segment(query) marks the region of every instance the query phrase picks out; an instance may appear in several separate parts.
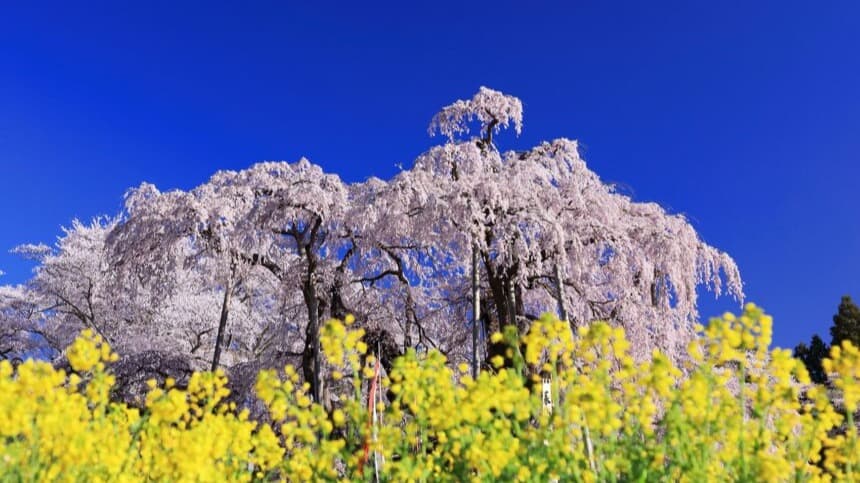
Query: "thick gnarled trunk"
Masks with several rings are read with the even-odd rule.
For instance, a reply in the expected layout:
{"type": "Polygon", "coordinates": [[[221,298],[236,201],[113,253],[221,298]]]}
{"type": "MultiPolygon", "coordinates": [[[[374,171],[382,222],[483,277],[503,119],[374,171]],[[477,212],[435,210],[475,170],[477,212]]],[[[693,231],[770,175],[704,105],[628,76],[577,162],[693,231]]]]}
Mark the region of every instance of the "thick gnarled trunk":
{"type": "Polygon", "coordinates": [[[229,309],[231,301],[233,289],[233,279],[235,276],[235,271],[232,272],[225,285],[225,291],[223,299],[217,332],[211,368],[212,371],[217,370],[220,363],[220,358],[223,344],[224,334],[229,316],[229,309]]]}
{"type": "Polygon", "coordinates": [[[306,382],[310,383],[310,391],[314,402],[321,402],[320,373],[319,310],[319,303],[314,278],[316,267],[316,257],[311,247],[305,247],[305,251],[308,261],[308,266],[306,276],[302,286],[302,291],[308,314],[308,324],[306,330],[305,348],[303,352],[303,373],[306,382]]]}

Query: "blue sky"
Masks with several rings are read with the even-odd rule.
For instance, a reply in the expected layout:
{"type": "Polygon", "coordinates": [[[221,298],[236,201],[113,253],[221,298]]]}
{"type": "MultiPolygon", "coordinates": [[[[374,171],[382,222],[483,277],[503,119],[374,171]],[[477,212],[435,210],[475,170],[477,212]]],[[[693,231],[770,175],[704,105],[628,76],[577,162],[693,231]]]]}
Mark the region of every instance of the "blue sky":
{"type": "MultiPolygon", "coordinates": [[[[303,155],[349,181],[390,176],[440,139],[428,138],[425,127],[437,109],[486,85],[523,99],[526,125],[519,139],[509,133],[498,140],[502,149],[527,148],[542,140],[565,136],[581,140],[587,162],[605,180],[622,184],[638,199],[652,201],[687,215],[706,241],[733,254],[744,275],[748,297],[775,316],[775,343],[789,347],[817,332],[825,336],[841,294],[860,296],[860,119],[860,2],[847,2],[501,2],[430,4],[346,2],[248,2],[218,3],[139,2],[134,5],[21,2],[0,6],[0,265],[6,284],[25,280],[31,268],[5,251],[23,242],[51,242],[72,219],[119,212],[124,190],[147,180],[163,189],[196,187],[218,169],[240,169],[260,160],[295,160],[303,155]]],[[[702,296],[704,317],[737,305],[702,296]]]]}

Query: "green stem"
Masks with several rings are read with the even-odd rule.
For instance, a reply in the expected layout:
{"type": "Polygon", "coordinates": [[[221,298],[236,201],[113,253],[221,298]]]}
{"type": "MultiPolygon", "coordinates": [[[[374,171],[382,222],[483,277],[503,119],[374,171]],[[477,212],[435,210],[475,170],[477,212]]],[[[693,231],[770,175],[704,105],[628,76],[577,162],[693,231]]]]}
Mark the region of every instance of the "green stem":
{"type": "Polygon", "coordinates": [[[857,439],[857,429],[854,424],[853,411],[847,409],[847,425],[846,432],[850,437],[849,455],[847,459],[847,475],[849,475],[849,481],[853,482],[854,480],[853,466],[852,462],[854,457],[857,439]]]}
{"type": "Polygon", "coordinates": [[[740,480],[745,481],[747,480],[747,464],[745,456],[745,442],[744,437],[746,416],[745,401],[744,397],[746,372],[744,363],[739,361],[740,366],[739,389],[739,394],[738,396],[741,413],[739,443],[740,463],[741,469],[740,480]]]}

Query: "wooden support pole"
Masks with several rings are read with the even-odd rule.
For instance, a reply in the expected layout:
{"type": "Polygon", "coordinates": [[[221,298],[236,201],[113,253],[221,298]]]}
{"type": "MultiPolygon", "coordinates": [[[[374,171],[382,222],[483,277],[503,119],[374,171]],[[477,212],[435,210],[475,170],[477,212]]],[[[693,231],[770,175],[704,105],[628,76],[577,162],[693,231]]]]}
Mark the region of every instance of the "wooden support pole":
{"type": "Polygon", "coordinates": [[[479,277],[478,254],[478,248],[476,244],[472,245],[472,262],[471,271],[473,312],[472,317],[472,375],[473,379],[477,379],[479,371],[478,340],[480,333],[479,329],[480,313],[480,296],[479,277]]]}

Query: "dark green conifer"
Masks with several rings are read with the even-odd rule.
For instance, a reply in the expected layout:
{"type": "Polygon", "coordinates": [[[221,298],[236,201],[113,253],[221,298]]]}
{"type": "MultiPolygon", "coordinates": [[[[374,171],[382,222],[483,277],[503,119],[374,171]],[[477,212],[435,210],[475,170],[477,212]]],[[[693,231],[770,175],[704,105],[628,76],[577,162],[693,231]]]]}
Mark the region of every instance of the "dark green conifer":
{"type": "Polygon", "coordinates": [[[843,340],[849,340],[855,347],[860,347],[860,308],[852,300],[850,296],[844,295],[841,300],[837,313],[833,318],[833,325],[830,330],[832,338],[831,342],[831,346],[839,345],[843,340]]]}

